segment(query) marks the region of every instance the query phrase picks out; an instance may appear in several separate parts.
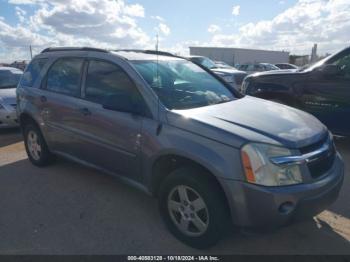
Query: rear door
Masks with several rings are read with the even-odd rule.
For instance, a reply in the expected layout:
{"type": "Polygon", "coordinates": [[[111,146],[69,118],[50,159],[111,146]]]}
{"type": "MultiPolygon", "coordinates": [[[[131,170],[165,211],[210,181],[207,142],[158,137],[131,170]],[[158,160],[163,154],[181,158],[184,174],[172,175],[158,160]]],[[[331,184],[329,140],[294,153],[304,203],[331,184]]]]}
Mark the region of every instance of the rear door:
{"type": "Polygon", "coordinates": [[[83,90],[83,94],[84,102],[80,104],[80,110],[85,112],[84,116],[80,121],[80,128],[86,143],[81,148],[85,158],[88,162],[101,167],[107,170],[136,180],[140,180],[140,156],[142,116],[137,115],[126,112],[120,112],[102,108],[105,100],[118,94],[127,92],[134,100],[143,100],[132,80],[124,70],[119,65],[105,60],[89,59],[86,69],[86,75],[83,90]]]}
{"type": "Polygon", "coordinates": [[[329,64],[337,65],[340,70],[338,74],[329,74],[316,70],[310,73],[310,78],[305,84],[304,96],[303,98],[306,110],[316,116],[330,128],[333,132],[341,134],[350,134],[350,123],[349,119],[350,113],[350,50],[347,50],[326,63],[329,64]]]}
{"type": "Polygon", "coordinates": [[[49,68],[42,84],[39,101],[41,113],[43,120],[47,129],[46,134],[52,150],[56,151],[76,157],[81,158],[81,152],[80,150],[82,143],[80,131],[81,121],[83,115],[79,106],[81,102],[81,82],[84,63],[84,58],[76,57],[58,58],[49,68]]]}

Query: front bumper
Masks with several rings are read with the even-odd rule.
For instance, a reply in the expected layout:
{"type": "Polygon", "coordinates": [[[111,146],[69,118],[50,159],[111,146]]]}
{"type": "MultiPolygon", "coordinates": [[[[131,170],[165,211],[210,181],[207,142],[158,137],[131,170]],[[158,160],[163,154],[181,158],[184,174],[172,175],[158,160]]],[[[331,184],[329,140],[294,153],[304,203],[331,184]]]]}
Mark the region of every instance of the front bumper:
{"type": "Polygon", "coordinates": [[[17,117],[16,110],[13,108],[2,108],[4,109],[0,109],[0,128],[6,128],[17,127],[19,126],[17,117]]]}
{"type": "Polygon", "coordinates": [[[238,226],[255,227],[273,227],[282,225],[287,223],[294,219],[301,219],[307,217],[311,217],[323,211],[336,200],[343,182],[344,174],[344,164],[339,154],[337,154],[333,167],[323,176],[318,180],[316,180],[312,183],[279,187],[268,187],[251,184],[244,182],[221,179],[220,181],[225,191],[230,206],[233,223],[238,226]]]}

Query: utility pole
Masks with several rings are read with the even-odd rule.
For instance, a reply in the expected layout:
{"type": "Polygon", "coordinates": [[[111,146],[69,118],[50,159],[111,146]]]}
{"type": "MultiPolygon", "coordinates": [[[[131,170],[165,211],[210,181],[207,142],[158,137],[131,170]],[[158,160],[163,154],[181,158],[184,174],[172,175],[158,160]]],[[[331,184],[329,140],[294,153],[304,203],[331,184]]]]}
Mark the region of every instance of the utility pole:
{"type": "Polygon", "coordinates": [[[159,45],[159,36],[157,32],[156,39],[156,47],[155,45],[156,49],[155,47],[156,51],[158,51],[159,45]]]}
{"type": "Polygon", "coordinates": [[[32,46],[31,45],[29,46],[30,52],[30,56],[32,60],[32,46]]]}

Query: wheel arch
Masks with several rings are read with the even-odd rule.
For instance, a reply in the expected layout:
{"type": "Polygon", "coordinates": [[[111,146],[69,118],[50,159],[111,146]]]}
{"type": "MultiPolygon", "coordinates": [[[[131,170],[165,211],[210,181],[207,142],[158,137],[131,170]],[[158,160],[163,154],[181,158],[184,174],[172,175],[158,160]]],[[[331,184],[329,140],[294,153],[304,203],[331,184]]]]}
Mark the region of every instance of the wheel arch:
{"type": "Polygon", "coordinates": [[[208,176],[219,188],[230,216],[231,218],[231,209],[229,205],[230,201],[228,201],[226,192],[221,184],[220,180],[218,178],[214,173],[214,171],[197,161],[186,156],[179,155],[179,154],[171,153],[159,156],[153,163],[152,168],[150,185],[152,194],[158,198],[161,185],[170,174],[173,171],[179,168],[184,167],[188,167],[203,171],[203,175],[208,176]]]}
{"type": "Polygon", "coordinates": [[[28,123],[30,123],[34,124],[39,127],[39,125],[35,119],[32,115],[26,112],[24,112],[19,115],[19,121],[22,131],[24,126],[24,125],[28,123]]]}

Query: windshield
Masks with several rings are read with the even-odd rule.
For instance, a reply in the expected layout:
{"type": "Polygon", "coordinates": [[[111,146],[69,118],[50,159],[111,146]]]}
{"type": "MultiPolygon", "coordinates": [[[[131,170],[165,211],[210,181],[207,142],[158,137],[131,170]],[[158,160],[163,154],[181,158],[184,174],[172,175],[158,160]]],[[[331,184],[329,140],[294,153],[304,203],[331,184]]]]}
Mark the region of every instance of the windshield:
{"type": "Polygon", "coordinates": [[[22,74],[23,73],[19,71],[1,70],[0,71],[0,89],[12,88],[16,87],[22,74]]]}
{"type": "Polygon", "coordinates": [[[208,69],[212,69],[217,68],[217,66],[213,61],[208,58],[204,57],[195,57],[190,60],[195,61],[193,62],[197,63],[203,66],[208,69]]]}
{"type": "Polygon", "coordinates": [[[234,99],[234,96],[228,88],[219,81],[204,70],[190,61],[182,60],[170,60],[166,61],[137,61],[133,62],[137,70],[156,93],[163,104],[169,109],[187,109],[206,106],[230,101],[234,99]]]}
{"type": "Polygon", "coordinates": [[[326,60],[330,58],[328,56],[319,61],[311,65],[307,65],[301,68],[299,71],[311,71],[325,63],[326,60]]]}

